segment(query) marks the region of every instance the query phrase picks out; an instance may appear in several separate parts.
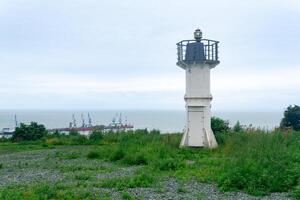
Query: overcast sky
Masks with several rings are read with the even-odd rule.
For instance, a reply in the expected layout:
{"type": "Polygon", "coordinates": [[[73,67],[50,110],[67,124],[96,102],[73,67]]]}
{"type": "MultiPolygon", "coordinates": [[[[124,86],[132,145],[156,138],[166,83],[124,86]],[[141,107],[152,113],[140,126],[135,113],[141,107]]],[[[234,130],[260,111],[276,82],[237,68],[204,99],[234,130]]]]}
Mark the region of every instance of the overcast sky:
{"type": "Polygon", "coordinates": [[[211,0],[91,0],[0,0],[0,109],[7,109],[138,109],[184,109],[185,75],[183,70],[176,66],[176,42],[185,39],[192,39],[193,29],[201,28],[205,38],[220,40],[220,64],[211,72],[213,102],[212,109],[216,111],[239,111],[243,110],[272,111],[280,111],[290,104],[300,104],[300,0],[294,0],[242,0],[221,1],[211,0]]]}

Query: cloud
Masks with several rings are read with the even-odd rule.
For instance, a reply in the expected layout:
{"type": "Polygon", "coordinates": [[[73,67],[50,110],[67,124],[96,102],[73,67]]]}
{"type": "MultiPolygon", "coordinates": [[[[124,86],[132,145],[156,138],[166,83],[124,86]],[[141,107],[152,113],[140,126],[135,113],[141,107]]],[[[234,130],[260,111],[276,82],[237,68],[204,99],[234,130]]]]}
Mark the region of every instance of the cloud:
{"type": "Polygon", "coordinates": [[[156,0],[144,2],[135,0],[126,1],[114,0],[99,1],[95,0],[57,0],[49,1],[27,0],[1,0],[0,5],[0,92],[5,97],[0,99],[1,107],[46,108],[55,107],[59,108],[72,107],[99,107],[99,102],[108,107],[113,107],[117,104],[129,108],[178,108],[184,105],[182,98],[185,86],[184,72],[176,66],[176,42],[191,38],[193,29],[199,26],[203,29],[205,37],[220,40],[220,55],[221,63],[212,73],[212,91],[214,98],[213,105],[219,109],[242,109],[250,106],[260,110],[263,105],[271,109],[280,109],[288,103],[296,102],[300,98],[298,86],[300,83],[298,78],[300,57],[298,55],[300,48],[299,31],[300,9],[299,0],[278,1],[267,0],[259,1],[240,1],[236,0],[224,1],[206,1],[190,0],[186,1],[156,0]],[[61,99],[58,103],[52,104],[57,99],[61,99]]]}
{"type": "Polygon", "coordinates": [[[234,70],[230,70],[226,71],[226,67],[219,72],[217,67],[212,73],[212,81],[216,91],[224,91],[228,90],[233,91],[263,91],[267,93],[270,92],[281,92],[285,90],[289,90],[300,91],[299,84],[300,86],[300,81],[299,77],[300,71],[300,67],[288,67],[268,69],[252,70],[248,68],[246,69],[241,68],[234,70]]]}

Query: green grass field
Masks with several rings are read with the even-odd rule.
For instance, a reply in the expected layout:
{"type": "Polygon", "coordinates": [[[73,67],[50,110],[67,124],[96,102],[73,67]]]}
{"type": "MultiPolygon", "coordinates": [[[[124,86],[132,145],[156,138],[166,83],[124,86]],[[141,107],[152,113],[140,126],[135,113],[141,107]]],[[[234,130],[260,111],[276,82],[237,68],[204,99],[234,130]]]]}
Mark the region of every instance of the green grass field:
{"type": "MultiPolygon", "coordinates": [[[[126,199],[133,199],[132,195],[127,192],[127,188],[152,188],[156,191],[161,190],[164,178],[173,177],[183,183],[192,179],[202,183],[215,183],[221,191],[241,191],[253,195],[265,195],[276,192],[288,192],[292,198],[300,199],[300,132],[278,132],[266,133],[259,131],[254,131],[238,133],[224,133],[216,136],[220,144],[217,149],[179,148],[181,134],[160,134],[156,131],[151,132],[140,130],[117,133],[109,133],[96,137],[92,140],[79,136],[51,136],[41,141],[16,143],[8,142],[0,142],[0,177],[5,178],[0,185],[0,199],[113,199],[117,198],[126,199]],[[117,197],[112,196],[111,189],[115,190],[117,197]],[[15,181],[17,176],[21,180],[15,181]]],[[[177,187],[178,194],[184,194],[189,189],[182,187],[177,187]]]]}

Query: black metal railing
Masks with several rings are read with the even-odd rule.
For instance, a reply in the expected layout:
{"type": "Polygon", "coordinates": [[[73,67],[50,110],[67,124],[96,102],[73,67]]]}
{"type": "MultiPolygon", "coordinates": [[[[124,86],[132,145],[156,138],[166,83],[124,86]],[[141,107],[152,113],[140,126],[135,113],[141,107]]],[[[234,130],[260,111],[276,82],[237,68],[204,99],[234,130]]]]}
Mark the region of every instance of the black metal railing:
{"type": "MultiPolygon", "coordinates": [[[[204,49],[204,53],[205,59],[198,62],[201,62],[213,64],[217,64],[219,63],[218,50],[218,41],[205,39],[201,39],[201,41],[203,44],[204,49]]],[[[181,64],[185,64],[196,63],[199,61],[195,60],[186,60],[186,48],[189,43],[194,43],[197,41],[195,40],[184,40],[178,43],[177,44],[177,48],[178,62],[179,66],[181,64]]]]}

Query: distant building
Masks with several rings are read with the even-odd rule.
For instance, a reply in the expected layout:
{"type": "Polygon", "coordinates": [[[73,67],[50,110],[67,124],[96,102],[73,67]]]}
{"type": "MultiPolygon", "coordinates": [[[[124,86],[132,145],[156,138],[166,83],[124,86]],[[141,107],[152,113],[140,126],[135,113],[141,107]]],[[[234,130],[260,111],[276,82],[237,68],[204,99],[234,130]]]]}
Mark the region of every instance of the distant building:
{"type": "Polygon", "coordinates": [[[15,130],[16,129],[7,128],[3,128],[1,132],[0,130],[0,138],[7,138],[7,139],[12,137],[15,130]]]}

